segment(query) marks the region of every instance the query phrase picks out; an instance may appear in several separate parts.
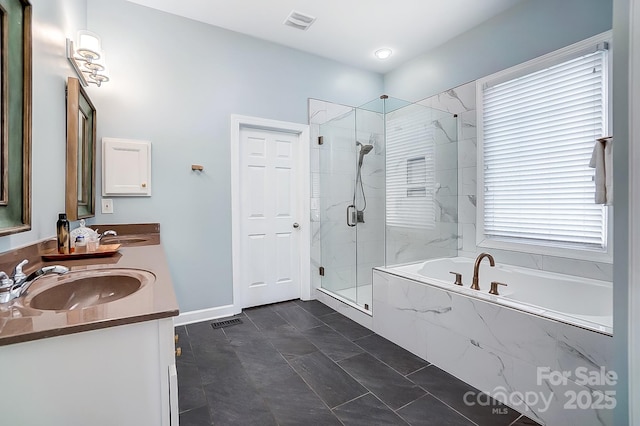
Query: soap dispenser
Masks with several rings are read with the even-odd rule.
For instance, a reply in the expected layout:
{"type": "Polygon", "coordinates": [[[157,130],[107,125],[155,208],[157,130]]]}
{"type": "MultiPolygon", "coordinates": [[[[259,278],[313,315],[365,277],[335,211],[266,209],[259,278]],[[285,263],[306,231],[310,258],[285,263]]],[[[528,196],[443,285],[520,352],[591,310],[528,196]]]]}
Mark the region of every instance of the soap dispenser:
{"type": "Polygon", "coordinates": [[[59,254],[70,254],[70,244],[69,223],[65,213],[60,213],[59,218],[57,222],[57,246],[59,254]]]}

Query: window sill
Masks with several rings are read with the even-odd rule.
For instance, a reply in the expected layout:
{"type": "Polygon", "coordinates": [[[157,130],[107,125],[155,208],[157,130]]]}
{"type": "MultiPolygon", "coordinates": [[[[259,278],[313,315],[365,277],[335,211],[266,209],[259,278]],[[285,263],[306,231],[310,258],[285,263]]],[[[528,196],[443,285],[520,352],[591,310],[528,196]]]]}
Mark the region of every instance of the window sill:
{"type": "Polygon", "coordinates": [[[575,249],[551,246],[522,243],[489,239],[479,235],[477,247],[505,250],[532,254],[536,254],[557,257],[579,260],[613,264],[613,258],[610,248],[608,251],[584,250],[575,249]]]}

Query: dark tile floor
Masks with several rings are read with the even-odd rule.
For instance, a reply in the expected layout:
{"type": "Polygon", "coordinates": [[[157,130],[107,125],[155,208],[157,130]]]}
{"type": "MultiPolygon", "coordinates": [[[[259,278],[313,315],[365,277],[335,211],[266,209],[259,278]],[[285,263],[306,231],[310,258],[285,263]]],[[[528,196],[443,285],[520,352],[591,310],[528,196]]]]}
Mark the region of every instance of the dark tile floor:
{"type": "Polygon", "coordinates": [[[177,359],[181,426],[230,425],[456,425],[519,426],[536,424],[518,413],[499,404],[490,406],[467,406],[462,395],[475,389],[331,309],[317,301],[305,302],[299,300],[249,309],[238,316],[243,323],[213,330],[210,321],[177,327],[182,356],[177,359]]]}

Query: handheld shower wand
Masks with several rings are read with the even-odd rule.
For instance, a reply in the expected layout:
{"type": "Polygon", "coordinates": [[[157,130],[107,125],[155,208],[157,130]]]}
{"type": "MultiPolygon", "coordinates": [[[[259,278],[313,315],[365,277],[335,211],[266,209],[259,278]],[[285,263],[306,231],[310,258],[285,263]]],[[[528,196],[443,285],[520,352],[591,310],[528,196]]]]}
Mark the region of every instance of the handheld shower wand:
{"type": "Polygon", "coordinates": [[[358,223],[364,223],[364,212],[366,208],[366,197],[364,191],[361,170],[363,163],[364,156],[371,152],[373,150],[374,146],[370,144],[365,145],[356,140],[356,146],[360,146],[359,154],[357,171],[353,197],[352,205],[347,207],[347,221],[349,226],[354,226],[358,223]],[[356,203],[358,187],[359,184],[363,200],[363,206],[361,210],[357,208],[356,203]]]}

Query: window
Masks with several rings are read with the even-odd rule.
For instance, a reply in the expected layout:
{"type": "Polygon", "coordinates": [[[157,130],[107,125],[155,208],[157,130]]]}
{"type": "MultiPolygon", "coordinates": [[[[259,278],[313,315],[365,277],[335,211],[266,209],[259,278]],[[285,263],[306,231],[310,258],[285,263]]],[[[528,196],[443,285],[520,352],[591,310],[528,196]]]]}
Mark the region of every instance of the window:
{"type": "Polygon", "coordinates": [[[397,112],[388,117],[387,126],[386,149],[386,181],[387,215],[386,224],[392,226],[425,229],[435,229],[435,206],[434,197],[435,175],[435,131],[430,110],[421,106],[397,112]]]}
{"type": "Polygon", "coordinates": [[[481,245],[516,249],[513,244],[528,245],[526,251],[537,252],[530,247],[544,247],[538,252],[547,253],[549,247],[587,252],[607,252],[607,208],[594,202],[594,170],[589,165],[596,139],[607,135],[608,99],[608,58],[606,41],[592,39],[483,80],[479,83],[479,190],[478,229],[481,245]]]}

